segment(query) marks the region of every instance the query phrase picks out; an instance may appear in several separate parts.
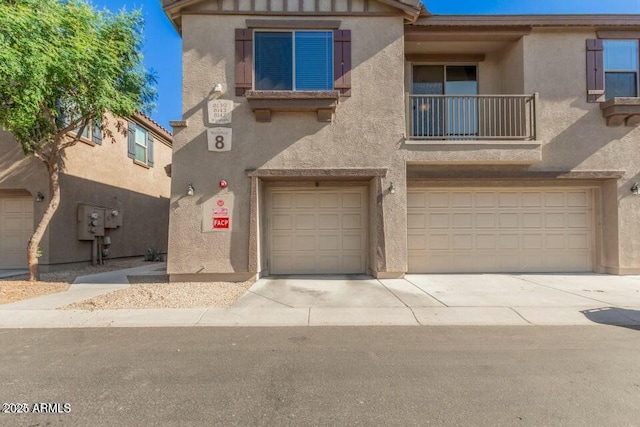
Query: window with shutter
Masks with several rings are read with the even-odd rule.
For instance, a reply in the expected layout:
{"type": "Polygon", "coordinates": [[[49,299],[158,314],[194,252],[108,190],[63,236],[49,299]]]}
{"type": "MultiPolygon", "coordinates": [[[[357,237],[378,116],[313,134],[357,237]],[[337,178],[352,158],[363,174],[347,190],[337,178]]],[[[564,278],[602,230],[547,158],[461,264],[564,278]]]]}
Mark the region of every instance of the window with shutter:
{"type": "Polygon", "coordinates": [[[258,31],[254,33],[255,45],[255,90],[286,90],[305,91],[332,90],[334,82],[333,71],[333,33],[329,31],[258,31]]]}

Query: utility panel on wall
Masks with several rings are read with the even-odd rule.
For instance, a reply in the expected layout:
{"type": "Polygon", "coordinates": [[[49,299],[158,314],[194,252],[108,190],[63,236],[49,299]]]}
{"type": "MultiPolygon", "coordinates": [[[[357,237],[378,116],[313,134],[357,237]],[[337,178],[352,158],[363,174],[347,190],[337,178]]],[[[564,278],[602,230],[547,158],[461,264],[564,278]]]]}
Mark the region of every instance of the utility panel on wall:
{"type": "Polygon", "coordinates": [[[79,204],[77,213],[78,229],[78,240],[95,240],[96,237],[104,237],[106,229],[115,229],[122,226],[123,216],[121,210],[94,206],[86,204],[79,204]]]}
{"type": "Polygon", "coordinates": [[[79,204],[77,213],[78,227],[78,240],[95,240],[95,238],[104,236],[105,232],[105,209],[85,204],[79,204]]]}

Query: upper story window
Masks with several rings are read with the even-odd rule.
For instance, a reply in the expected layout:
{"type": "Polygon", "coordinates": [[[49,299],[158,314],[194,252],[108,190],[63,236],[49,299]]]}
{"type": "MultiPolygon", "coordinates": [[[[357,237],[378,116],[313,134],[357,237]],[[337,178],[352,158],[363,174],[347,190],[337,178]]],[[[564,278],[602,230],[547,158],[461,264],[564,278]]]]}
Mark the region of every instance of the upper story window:
{"type": "Polygon", "coordinates": [[[254,55],[255,67],[255,90],[299,91],[330,90],[334,89],[333,62],[333,32],[329,31],[255,31],[255,51],[254,55]]]}
{"type": "Polygon", "coordinates": [[[638,97],[639,59],[639,55],[638,40],[603,40],[603,46],[604,50],[605,94],[606,99],[611,99],[615,97],[638,97]]]}
{"type": "Polygon", "coordinates": [[[135,139],[134,137],[135,145],[135,159],[143,163],[147,163],[147,148],[148,150],[147,143],[147,133],[144,129],[139,126],[135,126],[135,139]]]}
{"type": "Polygon", "coordinates": [[[153,167],[154,162],[154,139],[150,132],[139,125],[132,122],[128,123],[128,157],[132,158],[138,165],[153,167]]]}

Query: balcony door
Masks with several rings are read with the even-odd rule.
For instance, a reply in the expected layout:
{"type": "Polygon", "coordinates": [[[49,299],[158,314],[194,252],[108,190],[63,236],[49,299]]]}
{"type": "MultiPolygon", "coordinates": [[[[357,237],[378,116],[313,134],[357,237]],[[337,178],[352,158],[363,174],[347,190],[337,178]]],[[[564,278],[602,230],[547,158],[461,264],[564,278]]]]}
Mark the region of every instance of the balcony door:
{"type": "Polygon", "coordinates": [[[413,65],[412,95],[416,95],[411,98],[413,113],[413,131],[415,136],[471,139],[478,134],[478,101],[476,97],[478,93],[477,66],[473,65],[413,65]]]}

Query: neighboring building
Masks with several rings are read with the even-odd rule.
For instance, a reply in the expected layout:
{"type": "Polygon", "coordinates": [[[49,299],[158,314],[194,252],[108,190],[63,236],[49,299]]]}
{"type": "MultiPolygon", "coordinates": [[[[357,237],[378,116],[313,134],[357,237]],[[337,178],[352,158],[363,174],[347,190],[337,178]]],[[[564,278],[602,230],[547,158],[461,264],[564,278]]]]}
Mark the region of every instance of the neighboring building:
{"type": "Polygon", "coordinates": [[[433,16],[414,0],[163,0],[164,10],[183,38],[183,120],[174,122],[175,132],[168,266],[171,280],[224,279],[240,280],[271,274],[367,273],[381,278],[400,277],[407,273],[517,272],[604,272],[616,274],[640,273],[640,195],[640,129],[640,99],[638,94],[640,17],[623,15],[485,16],[433,16]],[[225,100],[232,102],[231,121],[225,113],[225,100]]]}
{"type": "MultiPolygon", "coordinates": [[[[105,133],[96,128],[86,129],[84,136],[77,145],[66,150],[64,161],[65,168],[60,178],[61,188],[61,202],[40,245],[42,256],[40,260],[41,272],[72,263],[87,262],[97,255],[98,243],[103,244],[109,259],[144,255],[151,248],[166,252],[169,204],[170,178],[166,168],[171,162],[172,137],[170,133],[145,115],[138,114],[128,120],[119,119],[129,129],[126,133],[117,129],[117,119],[107,116],[105,133]],[[99,216],[94,230],[89,230],[90,214],[96,212],[99,216]]],[[[20,146],[9,133],[0,131],[0,268],[26,268],[26,246],[46,207],[49,196],[48,174],[44,164],[32,156],[25,156],[20,146]]]]}

